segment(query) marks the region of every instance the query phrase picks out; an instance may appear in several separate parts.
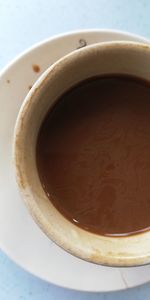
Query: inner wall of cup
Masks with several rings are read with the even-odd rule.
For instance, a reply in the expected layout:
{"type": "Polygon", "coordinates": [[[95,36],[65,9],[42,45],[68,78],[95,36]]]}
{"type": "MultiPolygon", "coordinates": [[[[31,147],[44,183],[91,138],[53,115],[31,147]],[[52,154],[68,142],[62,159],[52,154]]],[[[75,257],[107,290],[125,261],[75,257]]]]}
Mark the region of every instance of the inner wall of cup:
{"type": "MultiPolygon", "coordinates": [[[[24,170],[26,185],[27,183],[27,193],[32,194],[32,200],[38,208],[40,215],[40,219],[43,215],[43,223],[42,227],[47,234],[63,246],[63,244],[72,243],[72,248],[75,249],[72,233],[76,231],[76,237],[78,237],[76,247],[79,247],[79,253],[85,251],[84,255],[91,252],[91,245],[89,242],[89,235],[91,238],[91,233],[83,234],[83,230],[72,224],[61,215],[54,207],[45,194],[41,185],[38,174],[37,169],[35,156],[37,136],[42,122],[47,112],[64,92],[72,86],[81,81],[90,77],[105,74],[128,74],[135,75],[150,80],[150,50],[143,46],[129,45],[128,44],[124,45],[113,45],[93,46],[70,55],[62,60],[48,71],[46,76],[32,97],[32,101],[24,115],[24,125],[22,135],[24,140],[22,143],[22,165],[24,170]]],[[[108,252],[106,251],[111,248],[114,253],[120,251],[121,254],[123,242],[127,247],[127,238],[118,239],[117,249],[113,248],[114,242],[109,238],[111,245],[109,244],[107,249],[106,244],[104,248],[101,236],[101,243],[95,247],[100,248],[104,255],[108,252]]],[[[136,241],[135,249],[129,248],[134,258],[135,253],[140,255],[150,250],[149,239],[145,239],[143,234],[140,238],[142,242],[139,248],[136,241]]],[[[96,237],[92,237],[95,241],[97,243],[96,237]]],[[[135,236],[132,240],[137,239],[135,236]]]]}

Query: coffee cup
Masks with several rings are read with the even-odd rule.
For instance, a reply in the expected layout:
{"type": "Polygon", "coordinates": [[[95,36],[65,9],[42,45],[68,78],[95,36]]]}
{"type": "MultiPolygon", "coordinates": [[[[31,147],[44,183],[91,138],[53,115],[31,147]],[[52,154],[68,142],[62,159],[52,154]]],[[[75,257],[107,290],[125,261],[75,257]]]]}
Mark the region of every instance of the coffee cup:
{"type": "Polygon", "coordinates": [[[149,81],[150,79],[150,48],[148,45],[131,42],[123,42],[106,42],[86,47],[75,51],[67,55],[48,68],[31,89],[24,101],[17,119],[14,133],[13,150],[13,156],[17,182],[21,195],[24,200],[26,205],[34,220],[45,234],[58,245],[70,253],[89,262],[111,266],[134,266],[146,264],[150,262],[150,231],[144,231],[137,234],[126,236],[106,236],[90,232],[79,227],[72,223],[59,212],[44,192],[38,173],[36,161],[36,144],[39,131],[42,123],[47,113],[61,95],[73,86],[86,79],[97,76],[111,74],[121,74],[135,76],[142,78],[149,81]]]}

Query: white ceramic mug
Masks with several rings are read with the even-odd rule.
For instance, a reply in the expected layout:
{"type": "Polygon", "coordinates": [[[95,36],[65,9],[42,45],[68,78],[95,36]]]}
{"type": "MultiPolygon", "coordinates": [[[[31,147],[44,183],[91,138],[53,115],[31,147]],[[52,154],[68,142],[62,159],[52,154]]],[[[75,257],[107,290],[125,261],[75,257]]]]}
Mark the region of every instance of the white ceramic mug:
{"type": "Polygon", "coordinates": [[[46,234],[51,239],[63,248],[74,255],[91,262],[114,266],[132,266],[150,263],[150,232],[146,232],[126,237],[108,237],[95,234],[84,230],[78,227],[66,219],[53,205],[46,195],[41,185],[37,170],[35,154],[36,142],[39,129],[44,118],[49,109],[64,91],[79,82],[87,78],[98,75],[114,73],[135,75],[145,79],[150,80],[150,46],[131,42],[107,42],[89,46],[79,50],[75,51],[61,59],[49,68],[40,78],[35,84],[27,96],[20,110],[16,124],[14,135],[14,160],[18,185],[23,198],[31,214],[36,222],[46,234]]]}

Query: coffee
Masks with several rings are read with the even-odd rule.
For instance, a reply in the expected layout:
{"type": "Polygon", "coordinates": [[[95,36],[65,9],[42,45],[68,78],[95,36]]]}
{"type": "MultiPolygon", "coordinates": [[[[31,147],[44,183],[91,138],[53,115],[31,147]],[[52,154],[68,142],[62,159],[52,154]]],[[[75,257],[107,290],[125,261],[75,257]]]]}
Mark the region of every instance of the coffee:
{"type": "Polygon", "coordinates": [[[128,235],[138,233],[150,229],[150,83],[138,78],[125,75],[109,75],[91,78],[80,83],[73,87],[62,95],[46,116],[42,124],[38,135],[36,151],[37,167],[41,183],[46,194],[55,207],[69,220],[81,228],[98,234],[110,236],[117,236],[128,235]]]}

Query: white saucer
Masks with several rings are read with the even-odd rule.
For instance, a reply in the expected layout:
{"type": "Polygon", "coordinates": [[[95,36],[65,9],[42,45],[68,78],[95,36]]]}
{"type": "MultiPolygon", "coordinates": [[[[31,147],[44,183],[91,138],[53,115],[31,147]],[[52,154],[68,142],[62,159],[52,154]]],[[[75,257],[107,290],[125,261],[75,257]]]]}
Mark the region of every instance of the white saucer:
{"type": "Polygon", "coordinates": [[[33,274],[51,283],[68,288],[85,291],[108,291],[124,289],[145,283],[150,280],[150,266],[134,268],[122,268],[122,269],[100,266],[88,263],[72,256],[61,249],[48,239],[41,231],[32,219],[19,196],[16,185],[14,175],[14,171],[12,168],[12,140],[15,121],[20,107],[24,98],[29,90],[29,86],[32,85],[42,72],[51,64],[64,55],[79,47],[90,44],[102,41],[119,40],[131,40],[145,42],[149,43],[149,41],[139,37],[125,33],[95,30],[91,31],[82,31],[59,36],[43,42],[35,46],[23,54],[14,61],[0,73],[0,166],[0,245],[2,250],[18,264],[33,274]],[[34,72],[32,66],[34,64],[40,66],[40,72],[34,72]]]}

